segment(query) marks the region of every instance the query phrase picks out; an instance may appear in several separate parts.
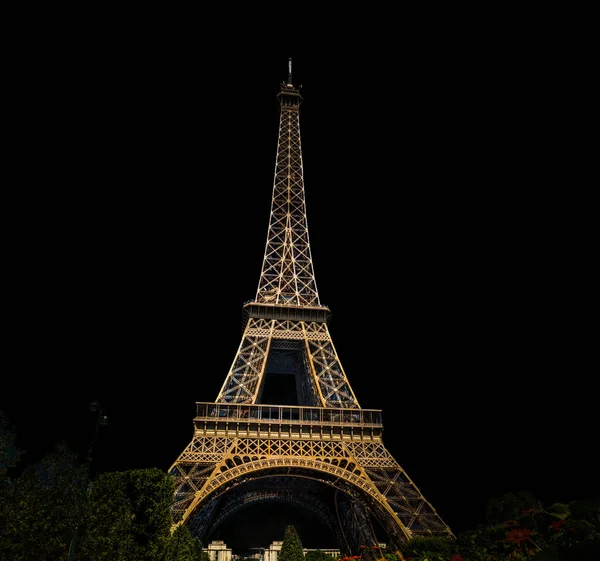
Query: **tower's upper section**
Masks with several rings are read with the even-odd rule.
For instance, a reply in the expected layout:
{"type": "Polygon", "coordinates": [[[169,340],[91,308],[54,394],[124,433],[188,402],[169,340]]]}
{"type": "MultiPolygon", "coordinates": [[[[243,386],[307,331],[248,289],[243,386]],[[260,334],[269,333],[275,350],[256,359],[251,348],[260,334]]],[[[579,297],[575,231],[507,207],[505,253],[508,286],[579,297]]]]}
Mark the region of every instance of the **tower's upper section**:
{"type": "Polygon", "coordinates": [[[307,224],[299,118],[299,109],[302,99],[299,88],[292,85],[291,59],[288,60],[288,81],[281,84],[278,96],[280,104],[280,120],[271,210],[267,241],[255,303],[288,307],[321,307],[314,275],[307,224]]]}

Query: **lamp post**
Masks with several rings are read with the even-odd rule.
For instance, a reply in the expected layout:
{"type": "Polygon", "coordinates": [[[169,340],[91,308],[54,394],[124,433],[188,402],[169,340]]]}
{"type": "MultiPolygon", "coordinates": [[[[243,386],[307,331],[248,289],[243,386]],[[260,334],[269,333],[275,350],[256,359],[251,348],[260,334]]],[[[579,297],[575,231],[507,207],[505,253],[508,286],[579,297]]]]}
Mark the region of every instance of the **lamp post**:
{"type": "Polygon", "coordinates": [[[89,481],[93,452],[97,437],[101,426],[105,426],[108,422],[108,418],[105,414],[98,401],[94,401],[89,404],[90,411],[96,414],[94,433],[92,439],[89,443],[85,460],[85,469],[81,495],[79,500],[78,509],[78,513],[74,533],[70,545],[68,561],[72,561],[76,559],[76,551],[79,534],[79,530],[83,511],[83,507],[87,499],[87,489],[89,481]]]}

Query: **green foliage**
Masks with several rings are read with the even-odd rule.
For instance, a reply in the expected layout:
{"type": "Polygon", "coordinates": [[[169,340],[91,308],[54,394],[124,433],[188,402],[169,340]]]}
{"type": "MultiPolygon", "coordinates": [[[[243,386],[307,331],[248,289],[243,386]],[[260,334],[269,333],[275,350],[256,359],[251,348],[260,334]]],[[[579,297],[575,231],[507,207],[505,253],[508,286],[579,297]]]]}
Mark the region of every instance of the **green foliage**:
{"type": "Polygon", "coordinates": [[[166,548],[164,561],[208,561],[208,553],[203,551],[203,547],[201,541],[194,537],[187,526],[179,526],[173,532],[166,548]]]}
{"type": "Polygon", "coordinates": [[[450,551],[453,544],[449,539],[442,537],[432,537],[423,536],[421,537],[415,537],[410,540],[405,549],[405,553],[409,555],[415,555],[419,553],[427,552],[446,553],[450,551]]]}
{"type": "Polygon", "coordinates": [[[278,561],[304,561],[304,556],[302,544],[295,528],[293,525],[288,525],[286,528],[282,545],[282,549],[278,555],[278,561]]]}
{"type": "Polygon", "coordinates": [[[578,501],[567,504],[556,503],[544,509],[538,501],[538,508],[527,508],[518,513],[514,508],[510,511],[515,517],[500,524],[490,524],[478,527],[475,531],[465,532],[457,537],[456,550],[467,561],[486,561],[493,559],[500,561],[523,561],[531,559],[537,561],[598,561],[600,557],[600,533],[599,500],[590,501],[578,501]]]}
{"type": "Polygon", "coordinates": [[[543,511],[550,515],[560,519],[565,519],[569,517],[571,513],[569,505],[561,503],[555,503],[549,507],[548,507],[543,511]]]}
{"type": "Polygon", "coordinates": [[[14,466],[19,456],[14,447],[15,432],[8,430],[6,420],[0,415],[0,461],[4,469],[0,470],[0,560],[5,561],[61,561],[69,559],[69,548],[72,542],[76,544],[75,557],[78,561],[114,560],[133,561],[208,561],[200,541],[191,535],[189,528],[181,527],[171,533],[172,520],[171,511],[174,483],[172,478],[158,469],[134,470],[122,473],[105,473],[89,486],[87,468],[64,442],[57,443],[53,451],[36,464],[26,467],[20,476],[11,482],[6,475],[6,469],[14,466]]]}
{"type": "Polygon", "coordinates": [[[52,452],[36,464],[26,467],[20,477],[16,478],[5,498],[6,502],[5,506],[10,512],[0,538],[0,558],[7,561],[66,559],[77,517],[77,512],[81,497],[81,483],[84,479],[85,471],[77,460],[77,456],[69,450],[65,443],[58,443],[52,452]]]}
{"type": "Polygon", "coordinates": [[[319,549],[313,550],[307,552],[305,556],[305,561],[333,561],[333,559],[330,555],[319,549]]]}
{"type": "Polygon", "coordinates": [[[499,497],[493,497],[489,499],[486,509],[486,519],[489,524],[500,523],[506,520],[516,519],[524,511],[531,509],[539,509],[539,501],[532,496],[531,492],[525,491],[509,493],[499,497]]]}
{"type": "Polygon", "coordinates": [[[0,412],[0,485],[2,479],[7,476],[7,471],[11,468],[15,467],[21,458],[22,452],[15,447],[16,434],[16,430],[10,426],[8,420],[1,410],[0,412]]]}
{"type": "Polygon", "coordinates": [[[14,516],[14,511],[18,502],[15,497],[15,490],[12,482],[8,475],[8,470],[16,466],[18,462],[20,453],[15,447],[16,431],[9,426],[8,420],[0,410],[0,558],[4,558],[8,550],[8,546],[6,544],[11,542],[16,534],[16,530],[14,516]]]}
{"type": "Polygon", "coordinates": [[[173,479],[160,470],[153,468],[145,470],[134,470],[118,473],[106,473],[101,475],[93,486],[88,500],[79,556],[82,561],[111,561],[115,559],[140,560],[154,561],[166,559],[179,549],[191,552],[196,547],[184,529],[173,537],[170,532],[172,521],[170,509],[174,490],[173,479]]]}
{"type": "Polygon", "coordinates": [[[450,558],[455,543],[444,537],[424,536],[415,536],[403,548],[402,554],[405,558],[409,558],[415,561],[419,561],[427,559],[429,561],[445,561],[450,558]]]}

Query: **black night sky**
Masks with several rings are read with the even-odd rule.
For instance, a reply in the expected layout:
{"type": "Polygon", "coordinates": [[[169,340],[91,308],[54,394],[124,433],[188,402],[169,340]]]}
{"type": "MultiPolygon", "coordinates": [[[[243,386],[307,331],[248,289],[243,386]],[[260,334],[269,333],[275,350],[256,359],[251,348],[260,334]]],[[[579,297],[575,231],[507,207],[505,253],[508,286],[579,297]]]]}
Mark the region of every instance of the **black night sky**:
{"type": "MultiPolygon", "coordinates": [[[[590,306],[598,291],[591,278],[597,248],[591,249],[591,188],[585,180],[585,157],[571,141],[550,66],[563,65],[560,45],[542,48],[513,34],[509,42],[499,33],[489,40],[490,29],[441,39],[432,32],[417,47],[404,38],[395,47],[317,47],[291,41],[257,52],[205,50],[201,44],[152,46],[88,44],[78,48],[57,38],[50,49],[37,49],[10,88],[14,98],[4,198],[5,349],[0,407],[17,429],[19,446],[33,462],[63,438],[76,450],[84,450],[91,435],[88,402],[99,399],[110,420],[98,438],[94,466],[96,472],[155,467],[167,470],[191,439],[195,402],[215,400],[240,343],[242,304],[256,295],[268,224],[279,119],[276,95],[292,56],[294,84],[302,86],[301,127],[309,233],[320,298],[332,310],[331,333],[343,367],[362,408],[383,409],[386,446],[456,534],[482,522],[488,497],[528,489],[543,501],[568,501],[598,493],[592,427],[594,378],[598,372],[590,306]]],[[[298,528],[310,523],[298,514],[298,528]]]]}

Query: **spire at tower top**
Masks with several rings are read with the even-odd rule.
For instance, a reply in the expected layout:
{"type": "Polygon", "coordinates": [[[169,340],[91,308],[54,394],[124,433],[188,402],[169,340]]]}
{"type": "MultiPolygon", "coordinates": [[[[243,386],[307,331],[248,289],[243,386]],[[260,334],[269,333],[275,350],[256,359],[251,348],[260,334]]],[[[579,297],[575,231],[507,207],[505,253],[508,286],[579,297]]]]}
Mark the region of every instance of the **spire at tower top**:
{"type": "Polygon", "coordinates": [[[292,59],[293,58],[289,57],[288,62],[288,82],[287,80],[288,85],[292,85],[292,59]]]}

